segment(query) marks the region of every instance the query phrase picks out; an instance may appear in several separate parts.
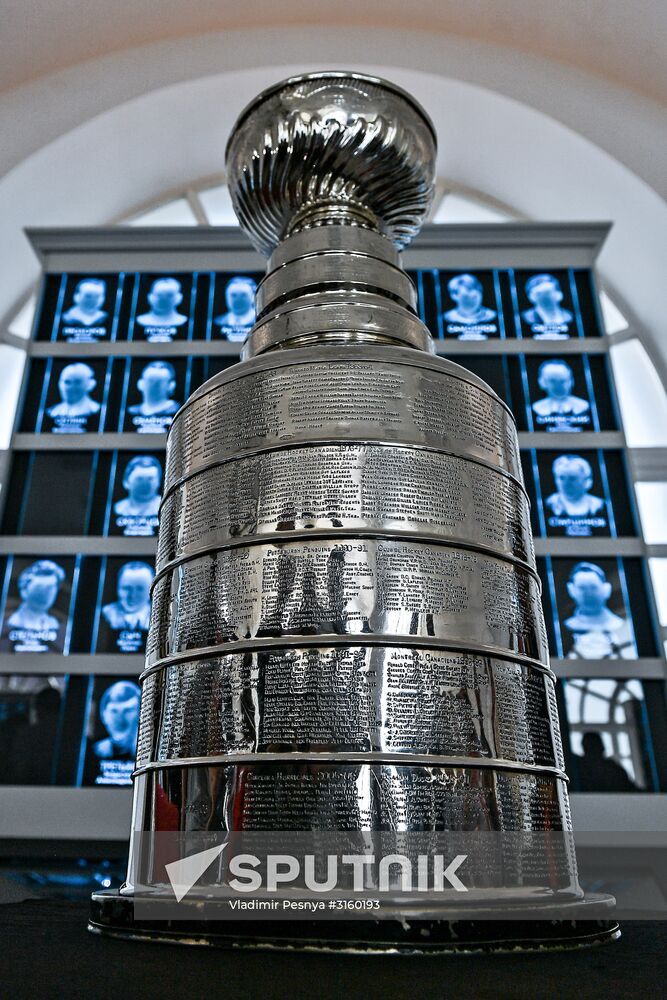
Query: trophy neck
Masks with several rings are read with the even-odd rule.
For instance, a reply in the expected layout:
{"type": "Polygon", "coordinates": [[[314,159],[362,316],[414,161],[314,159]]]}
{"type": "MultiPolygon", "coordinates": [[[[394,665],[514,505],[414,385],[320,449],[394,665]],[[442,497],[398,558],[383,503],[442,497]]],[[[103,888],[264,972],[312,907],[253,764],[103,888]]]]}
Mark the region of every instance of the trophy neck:
{"type": "Polygon", "coordinates": [[[269,258],[268,270],[257,291],[257,320],[241,353],[244,360],[268,351],[336,344],[386,344],[433,352],[431,337],[418,316],[415,287],[403,270],[398,253],[417,234],[433,200],[436,139],[428,116],[409,95],[381,80],[352,73],[326,72],[291,78],[262,93],[239,117],[227,144],[226,165],[230,194],[239,222],[257,249],[269,258]]]}
{"type": "Polygon", "coordinates": [[[347,201],[343,203],[333,200],[315,205],[307,205],[295,214],[289,225],[287,233],[288,236],[304,230],[326,226],[340,225],[357,227],[377,232],[381,231],[380,219],[367,207],[358,202],[347,201]]]}
{"type": "Polygon", "coordinates": [[[380,232],[378,219],[363,206],[333,203],[309,208],[294,218],[289,236],[281,242],[270,257],[267,272],[257,289],[256,306],[257,320],[243,348],[242,359],[246,360],[268,351],[337,344],[389,344],[433,353],[433,343],[429,332],[418,316],[416,288],[401,266],[400,256],[391,241],[380,232]]]}

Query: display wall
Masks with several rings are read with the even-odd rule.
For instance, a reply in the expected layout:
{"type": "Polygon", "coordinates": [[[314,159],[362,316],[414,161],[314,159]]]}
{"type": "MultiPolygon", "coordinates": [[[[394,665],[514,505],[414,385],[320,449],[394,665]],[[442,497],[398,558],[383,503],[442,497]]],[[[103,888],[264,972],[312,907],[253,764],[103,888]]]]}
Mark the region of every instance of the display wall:
{"type": "MultiPolygon", "coordinates": [[[[0,781],[15,788],[50,784],[64,790],[94,786],[103,798],[108,788],[130,785],[138,721],[139,687],[149,615],[166,434],[179,405],[208,378],[235,361],[254,318],[253,299],[263,264],[237,231],[144,231],[118,229],[36,233],[32,239],[46,266],[18,416],[2,491],[0,554],[0,743],[4,760],[0,781]]],[[[663,664],[643,541],[639,533],[627,449],[618,414],[592,268],[605,228],[526,225],[428,228],[404,257],[418,292],[420,314],[435,338],[436,349],[484,378],[513,410],[518,424],[553,666],[561,681],[559,701],[573,792],[667,792],[667,734],[663,664]]]]}

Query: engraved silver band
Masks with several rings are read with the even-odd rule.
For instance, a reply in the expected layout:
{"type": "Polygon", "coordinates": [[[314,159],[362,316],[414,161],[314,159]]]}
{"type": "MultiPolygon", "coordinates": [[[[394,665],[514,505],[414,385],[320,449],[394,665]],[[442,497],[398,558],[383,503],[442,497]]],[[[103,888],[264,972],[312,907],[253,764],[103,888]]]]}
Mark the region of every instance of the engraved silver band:
{"type": "Polygon", "coordinates": [[[177,488],[196,476],[218,466],[260,455],[303,448],[318,448],[330,446],[340,447],[353,446],[372,446],[413,450],[454,457],[467,461],[504,476],[510,480],[520,489],[530,508],[530,500],[524,483],[508,469],[493,463],[480,456],[471,455],[462,448],[457,450],[454,446],[445,448],[419,442],[398,441],[381,438],[370,440],[356,437],[336,438],[328,437],[307,438],[285,442],[273,443],[248,449],[239,450],[233,454],[193,466],[186,472],[167,486],[161,498],[159,511],[177,488]]]}
{"type": "Polygon", "coordinates": [[[417,294],[414,284],[403,269],[363,253],[333,250],[320,252],[286,262],[273,271],[269,271],[259,284],[256,295],[257,316],[260,321],[267,311],[316,289],[323,291],[329,288],[335,291],[359,289],[367,289],[390,299],[417,315],[417,294]]]}
{"type": "Polygon", "coordinates": [[[535,567],[528,562],[509,553],[503,553],[488,546],[459,539],[455,537],[441,536],[413,531],[393,531],[389,529],[355,528],[327,528],[301,529],[236,537],[219,544],[210,544],[177,557],[164,565],[156,573],[150,588],[152,594],[159,581],[170,572],[182,565],[211,553],[233,549],[304,540],[313,541],[323,540],[350,541],[351,537],[365,539],[400,540],[435,545],[439,547],[460,549],[499,559],[516,566],[532,576],[541,594],[542,583],[535,567]]]}
{"type": "Polygon", "coordinates": [[[177,767],[282,763],[293,764],[304,762],[338,764],[347,764],[428,766],[461,769],[494,769],[533,774],[545,774],[568,784],[569,780],[564,771],[555,767],[526,764],[498,758],[457,757],[450,755],[417,754],[369,752],[364,753],[330,752],[296,752],[290,753],[242,753],[231,755],[215,755],[208,757],[174,758],[163,761],[152,761],[134,770],[133,777],[146,772],[177,767]]]}
{"type": "Polygon", "coordinates": [[[558,727],[554,681],[543,672],[522,664],[448,652],[418,651],[408,648],[358,646],[257,652],[174,665],[144,679],[142,692],[141,737],[137,752],[137,767],[151,761],[243,753],[300,752],[384,753],[501,759],[563,769],[564,765],[557,738],[558,727]]]}
{"type": "Polygon", "coordinates": [[[273,271],[289,261],[325,251],[336,251],[357,253],[362,252],[395,267],[402,267],[399,253],[388,238],[372,230],[339,226],[325,226],[300,230],[291,234],[276,247],[268,260],[268,270],[273,271]]]}
{"type": "Polygon", "coordinates": [[[182,651],[159,658],[148,655],[146,659],[147,666],[138,678],[141,683],[149,675],[172,665],[192,661],[256,651],[318,647],[349,646],[375,646],[406,647],[444,652],[468,653],[479,656],[502,660],[508,660],[539,670],[556,682],[556,676],[548,665],[532,657],[498,647],[467,641],[445,640],[435,637],[408,635],[352,633],[344,635],[329,634],[309,635],[288,635],[243,640],[182,651]]]}
{"type": "Polygon", "coordinates": [[[419,369],[427,369],[456,378],[480,390],[506,411],[514,425],[515,419],[510,407],[487,383],[470,372],[446,358],[421,352],[417,356],[411,348],[367,345],[361,357],[357,348],[331,347],[306,348],[297,350],[263,354],[241,364],[236,364],[224,369],[193,392],[176,413],[168,431],[168,439],[172,434],[175,426],[185,412],[195,403],[221,386],[250,376],[261,371],[273,371],[281,368],[307,364],[333,362],[383,362],[419,369]]]}
{"type": "Polygon", "coordinates": [[[266,313],[253,328],[242,348],[241,357],[244,361],[279,346],[290,349],[294,340],[305,346],[309,337],[315,347],[322,339],[322,334],[339,334],[341,345],[345,334],[355,342],[383,339],[388,345],[412,347],[426,353],[434,353],[434,345],[430,334],[418,317],[409,312],[394,307],[391,300],[368,291],[355,291],[353,300],[349,292],[330,291],[325,294],[308,295],[266,313]]]}

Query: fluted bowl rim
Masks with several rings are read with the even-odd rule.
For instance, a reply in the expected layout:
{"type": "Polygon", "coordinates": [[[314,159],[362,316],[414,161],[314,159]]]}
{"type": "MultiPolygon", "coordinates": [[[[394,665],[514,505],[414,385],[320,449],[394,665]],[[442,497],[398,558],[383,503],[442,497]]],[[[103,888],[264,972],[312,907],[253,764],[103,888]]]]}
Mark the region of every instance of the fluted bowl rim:
{"type": "Polygon", "coordinates": [[[359,80],[382,88],[404,100],[423,121],[430,131],[436,153],[437,151],[437,134],[432,120],[420,103],[408,92],[397,85],[383,78],[357,72],[340,70],[328,70],[296,75],[282,80],[263,90],[245,106],[238,116],[232,128],[225,147],[225,162],[227,166],[231,146],[241,128],[250,115],[262,104],[285,88],[309,81],[337,79],[346,80],[359,80]]]}

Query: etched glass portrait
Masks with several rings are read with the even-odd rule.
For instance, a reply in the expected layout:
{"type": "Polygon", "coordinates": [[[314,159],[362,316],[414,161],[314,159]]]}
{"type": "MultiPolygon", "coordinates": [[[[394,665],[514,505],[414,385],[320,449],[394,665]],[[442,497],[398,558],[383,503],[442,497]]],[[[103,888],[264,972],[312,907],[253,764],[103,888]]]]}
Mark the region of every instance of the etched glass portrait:
{"type": "Polygon", "coordinates": [[[498,318],[496,309],[492,308],[484,301],[487,295],[492,302],[494,297],[492,275],[487,283],[487,290],[479,277],[471,273],[461,273],[450,277],[446,285],[446,296],[453,304],[450,308],[445,310],[443,316],[446,335],[455,336],[460,340],[486,340],[489,336],[498,336],[498,318]]]}
{"type": "Polygon", "coordinates": [[[251,276],[236,275],[227,282],[224,292],[224,300],[225,310],[222,314],[215,316],[213,322],[218,331],[223,337],[232,342],[244,342],[255,321],[255,296],[257,288],[257,282],[251,276]]]}
{"type": "Polygon", "coordinates": [[[71,560],[67,560],[67,569],[61,562],[50,559],[39,559],[33,562],[25,560],[14,559],[0,638],[0,651],[15,653],[64,652],[69,602],[69,588],[63,587],[69,575],[71,560]]]}
{"type": "MultiPolygon", "coordinates": [[[[544,503],[547,525],[552,533],[558,532],[573,537],[585,537],[608,528],[608,517],[605,498],[594,493],[594,482],[600,483],[600,474],[597,468],[595,476],[593,466],[587,457],[576,454],[562,454],[553,459],[551,466],[552,481],[555,487],[554,491],[545,496],[544,503]]],[[[546,472],[543,467],[539,470],[541,479],[546,472]]]]}
{"type": "Polygon", "coordinates": [[[593,660],[616,659],[637,659],[638,653],[631,618],[621,591],[618,571],[614,560],[604,560],[605,565],[590,561],[576,562],[571,568],[566,578],[557,581],[557,598],[559,610],[563,648],[567,658],[593,660]]]}
{"type": "Polygon", "coordinates": [[[135,334],[139,333],[150,342],[161,343],[170,342],[179,336],[186,336],[188,331],[190,304],[190,278],[186,276],[163,275],[158,277],[142,276],[139,283],[138,313],[135,322],[135,334]]]}
{"type": "Polygon", "coordinates": [[[530,329],[532,337],[536,339],[566,339],[577,331],[572,329],[574,325],[574,315],[569,303],[565,302],[566,294],[563,285],[568,275],[556,275],[552,273],[532,274],[525,282],[524,294],[530,306],[521,310],[521,320],[530,329]]]}
{"type": "Polygon", "coordinates": [[[134,766],[139,720],[141,691],[137,683],[129,679],[121,679],[113,681],[109,678],[97,678],[91,705],[91,717],[88,721],[88,729],[93,735],[87,742],[83,785],[130,785],[134,766]]]}
{"type": "Polygon", "coordinates": [[[75,362],[64,366],[56,382],[60,398],[58,402],[47,408],[46,414],[52,422],[51,433],[85,433],[88,428],[88,422],[91,417],[98,417],[102,404],[91,396],[97,385],[93,368],[85,362],[75,362]]]}
{"type": "Polygon", "coordinates": [[[543,396],[532,403],[533,419],[536,429],[557,432],[576,432],[592,429],[591,408],[589,401],[575,392],[575,379],[572,364],[557,358],[551,358],[540,363],[536,377],[537,385],[543,396]]]}
{"type": "Polygon", "coordinates": [[[97,326],[107,319],[109,313],[104,309],[107,291],[106,280],[95,278],[87,278],[78,282],[74,292],[72,305],[63,314],[63,322],[69,325],[87,327],[97,326]]]}
{"type": "MultiPolygon", "coordinates": [[[[115,575],[115,593],[109,594],[114,598],[102,604],[101,611],[100,632],[98,638],[97,651],[129,653],[139,653],[143,651],[150,618],[151,603],[150,598],[150,591],[154,576],[154,571],[148,563],[141,561],[129,561],[122,564],[115,575]]],[[[105,592],[109,592],[109,577],[114,578],[110,563],[106,570],[105,592]]]]}
{"type": "Polygon", "coordinates": [[[58,339],[63,339],[70,343],[91,343],[111,337],[119,287],[119,275],[78,275],[63,275],[55,328],[54,332],[58,339]]]}
{"type": "Polygon", "coordinates": [[[139,397],[139,401],[128,405],[127,409],[129,428],[139,433],[165,433],[181,404],[174,397],[177,387],[177,377],[175,365],[165,360],[152,360],[142,367],[134,388],[134,395],[139,397]]]}
{"type": "Polygon", "coordinates": [[[123,468],[116,473],[121,476],[122,496],[113,502],[112,509],[113,524],[117,532],[127,536],[153,536],[157,530],[163,472],[162,464],[154,455],[137,455],[124,461],[123,468]]]}

